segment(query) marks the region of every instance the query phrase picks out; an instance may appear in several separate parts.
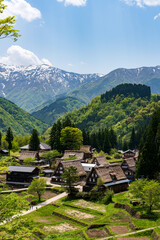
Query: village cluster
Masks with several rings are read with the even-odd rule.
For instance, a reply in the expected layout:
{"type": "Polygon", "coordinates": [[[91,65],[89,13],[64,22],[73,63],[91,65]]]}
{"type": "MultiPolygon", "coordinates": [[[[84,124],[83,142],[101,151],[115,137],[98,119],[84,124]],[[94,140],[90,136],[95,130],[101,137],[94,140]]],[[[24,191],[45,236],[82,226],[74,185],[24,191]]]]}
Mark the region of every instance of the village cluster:
{"type": "Polygon", "coordinates": [[[106,157],[102,156],[94,156],[94,152],[90,146],[81,146],[79,150],[67,150],[64,152],[64,156],[60,158],[56,158],[55,168],[54,170],[50,169],[47,161],[41,158],[42,153],[52,150],[49,145],[40,142],[40,151],[29,151],[29,146],[27,145],[20,148],[21,149],[19,158],[19,162],[23,163],[24,159],[28,157],[35,158],[35,161],[32,162],[32,166],[9,166],[8,172],[6,174],[6,183],[9,184],[25,186],[29,186],[34,178],[38,178],[42,175],[49,178],[51,183],[58,184],[63,184],[64,182],[62,175],[65,169],[71,166],[75,167],[77,170],[79,180],[78,183],[82,188],[86,192],[90,191],[97,183],[97,179],[99,178],[103,180],[103,187],[105,188],[112,189],[116,193],[127,190],[129,183],[135,179],[135,171],[138,152],[129,149],[129,150],[123,152],[121,164],[117,163],[108,163],[106,157]],[[74,160],[68,160],[70,159],[76,159],[74,160]]]}

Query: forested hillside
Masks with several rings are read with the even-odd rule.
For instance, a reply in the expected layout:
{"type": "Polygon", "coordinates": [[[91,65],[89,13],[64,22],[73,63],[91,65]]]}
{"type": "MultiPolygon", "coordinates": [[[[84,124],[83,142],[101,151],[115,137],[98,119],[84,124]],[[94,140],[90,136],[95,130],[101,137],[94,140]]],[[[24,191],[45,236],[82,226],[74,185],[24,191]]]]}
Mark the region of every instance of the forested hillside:
{"type": "Polygon", "coordinates": [[[64,114],[68,112],[70,112],[81,107],[84,103],[72,97],[64,97],[66,98],[62,98],[58,99],[54,102],[38,111],[32,113],[33,116],[42,121],[50,125],[51,125],[60,117],[64,114]]]}
{"type": "MultiPolygon", "coordinates": [[[[88,130],[91,132],[96,132],[100,128],[113,128],[118,135],[128,140],[132,131],[133,126],[136,130],[148,124],[155,110],[160,107],[160,96],[156,95],[152,95],[151,98],[147,96],[146,97],[136,96],[130,92],[129,97],[125,97],[120,90],[118,94],[110,97],[106,101],[102,101],[100,96],[95,97],[89,104],[62,117],[69,116],[78,128],[88,130]]],[[[144,90],[148,91],[148,87],[144,86],[144,90]]],[[[130,87],[134,89],[132,84],[130,87]]]]}
{"type": "Polygon", "coordinates": [[[36,128],[40,134],[46,129],[48,125],[35,118],[28,113],[21,109],[13,103],[5,99],[1,98],[0,99],[0,131],[5,134],[9,126],[10,127],[11,127],[14,134],[15,135],[23,136],[28,135],[30,135],[34,127],[35,128],[36,128]]]}

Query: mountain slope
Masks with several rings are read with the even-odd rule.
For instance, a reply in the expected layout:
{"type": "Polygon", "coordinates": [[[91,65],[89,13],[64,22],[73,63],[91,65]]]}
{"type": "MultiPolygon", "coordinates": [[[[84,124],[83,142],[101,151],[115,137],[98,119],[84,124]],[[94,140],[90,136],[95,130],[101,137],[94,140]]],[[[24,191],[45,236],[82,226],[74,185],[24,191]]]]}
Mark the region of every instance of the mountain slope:
{"type": "Polygon", "coordinates": [[[126,68],[117,69],[104,76],[89,83],[84,84],[73,90],[66,95],[75,97],[80,100],[82,99],[87,103],[89,103],[94,97],[106,92],[107,91],[118,85],[122,83],[134,83],[139,84],[137,83],[143,84],[147,84],[145,85],[151,86],[151,92],[154,93],[160,93],[160,66],[155,66],[157,67],[145,67],[133,69],[124,69],[126,68]]]}
{"type": "Polygon", "coordinates": [[[20,107],[27,111],[31,112],[38,106],[51,99],[52,101],[55,97],[55,96],[64,94],[69,91],[79,86],[84,83],[88,83],[98,78],[101,75],[95,74],[84,74],[70,73],[47,65],[33,66],[25,67],[21,66],[15,67],[17,66],[8,66],[0,63],[0,96],[4,97],[12,101],[20,107]]]}
{"type": "Polygon", "coordinates": [[[15,135],[23,136],[26,135],[30,135],[34,127],[35,128],[38,130],[39,134],[41,134],[48,126],[47,124],[43,123],[32,116],[28,113],[21,109],[13,103],[3,98],[0,98],[0,131],[5,134],[9,126],[10,127],[11,127],[14,134],[15,135]]]}
{"type": "Polygon", "coordinates": [[[56,101],[40,110],[32,113],[32,115],[38,119],[43,121],[50,125],[52,125],[59,117],[68,112],[70,112],[81,107],[81,106],[85,104],[76,99],[72,97],[64,97],[66,98],[61,98],[56,100],[56,101]]]}
{"type": "Polygon", "coordinates": [[[67,116],[74,121],[75,125],[82,130],[83,128],[91,132],[95,132],[100,128],[113,128],[117,132],[118,136],[122,137],[126,136],[128,138],[130,135],[133,127],[137,129],[149,123],[150,120],[153,113],[160,105],[160,95],[152,95],[150,100],[148,97],[143,98],[140,96],[136,97],[136,95],[130,93],[130,96],[124,96],[120,91],[116,96],[112,97],[106,101],[102,100],[100,96],[95,97],[88,105],[82,107],[78,110],[67,114],[67,116]]]}

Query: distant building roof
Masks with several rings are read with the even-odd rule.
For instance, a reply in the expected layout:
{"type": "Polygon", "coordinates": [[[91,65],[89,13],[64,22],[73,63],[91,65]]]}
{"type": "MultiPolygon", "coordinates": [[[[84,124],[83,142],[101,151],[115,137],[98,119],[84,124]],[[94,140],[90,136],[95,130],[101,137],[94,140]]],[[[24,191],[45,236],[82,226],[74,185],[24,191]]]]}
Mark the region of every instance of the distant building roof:
{"type": "Polygon", "coordinates": [[[39,160],[39,153],[36,151],[29,151],[26,150],[22,151],[19,157],[20,160],[24,160],[26,158],[30,158],[28,157],[33,158],[37,159],[38,158],[39,160]]]}
{"type": "Polygon", "coordinates": [[[1,149],[0,153],[1,152],[6,153],[9,153],[9,151],[5,149],[1,149]]]}
{"type": "Polygon", "coordinates": [[[65,150],[64,155],[62,158],[62,160],[66,158],[68,158],[74,156],[79,160],[83,160],[84,158],[84,152],[79,150],[65,150]]]}
{"type": "Polygon", "coordinates": [[[124,150],[123,154],[127,153],[131,152],[129,153],[134,153],[135,155],[135,151],[130,149],[129,149],[125,151],[124,150]]]}
{"type": "Polygon", "coordinates": [[[9,172],[19,172],[32,173],[36,168],[36,167],[22,166],[9,166],[9,172]]]}
{"type": "MultiPolygon", "coordinates": [[[[50,146],[46,144],[41,142],[40,145],[40,150],[51,150],[51,147],[50,146]]],[[[19,148],[22,150],[29,150],[29,144],[21,147],[19,148]]]]}

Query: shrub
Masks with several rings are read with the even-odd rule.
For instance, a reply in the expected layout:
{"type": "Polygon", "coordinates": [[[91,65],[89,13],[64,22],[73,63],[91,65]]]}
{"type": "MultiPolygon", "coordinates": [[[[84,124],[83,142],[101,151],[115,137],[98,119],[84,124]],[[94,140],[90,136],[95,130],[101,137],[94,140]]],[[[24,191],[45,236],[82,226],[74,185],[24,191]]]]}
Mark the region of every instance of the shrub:
{"type": "Polygon", "coordinates": [[[112,198],[114,194],[113,190],[107,190],[105,193],[104,197],[102,199],[102,203],[107,204],[108,204],[112,202],[112,198]]]}

